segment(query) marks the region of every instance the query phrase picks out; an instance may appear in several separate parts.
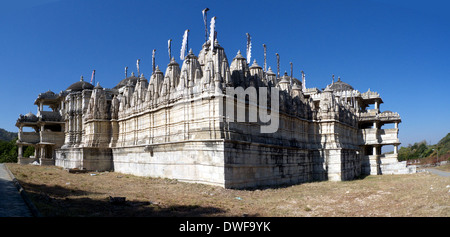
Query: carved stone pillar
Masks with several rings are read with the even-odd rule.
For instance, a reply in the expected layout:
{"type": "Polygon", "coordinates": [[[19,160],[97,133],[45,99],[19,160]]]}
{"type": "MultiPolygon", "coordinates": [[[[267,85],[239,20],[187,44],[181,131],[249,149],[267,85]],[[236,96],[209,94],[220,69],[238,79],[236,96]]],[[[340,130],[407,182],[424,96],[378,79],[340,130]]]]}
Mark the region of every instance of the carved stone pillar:
{"type": "Polygon", "coordinates": [[[23,132],[23,127],[21,124],[19,127],[18,140],[21,141],[22,140],[23,132]]]}
{"type": "Polygon", "coordinates": [[[45,153],[45,146],[41,146],[43,147],[40,147],[40,158],[45,158],[46,154],[45,153]]]}
{"type": "Polygon", "coordinates": [[[38,153],[39,149],[39,148],[36,144],[34,147],[34,157],[37,158],[38,158],[39,152],[38,153]]]}
{"type": "Polygon", "coordinates": [[[23,157],[23,145],[18,145],[18,157],[21,158],[23,157]]]}

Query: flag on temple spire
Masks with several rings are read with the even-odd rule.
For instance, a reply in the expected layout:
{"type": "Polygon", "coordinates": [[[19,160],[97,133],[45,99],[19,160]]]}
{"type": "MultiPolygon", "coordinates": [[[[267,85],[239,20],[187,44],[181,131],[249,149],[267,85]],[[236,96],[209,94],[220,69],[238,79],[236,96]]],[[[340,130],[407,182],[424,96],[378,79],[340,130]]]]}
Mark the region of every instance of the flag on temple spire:
{"type": "Polygon", "coordinates": [[[94,69],[91,76],[91,82],[90,80],[91,85],[93,82],[93,80],[95,84],[95,79],[94,81],[95,75],[95,71],[94,69]]]}
{"type": "Polygon", "coordinates": [[[278,53],[276,53],[277,61],[277,78],[281,77],[280,76],[280,58],[278,53]]]}
{"type": "Polygon", "coordinates": [[[168,47],[169,61],[171,60],[171,43],[172,39],[169,39],[168,42],[168,47]]]}
{"type": "Polygon", "coordinates": [[[294,63],[290,62],[290,83],[292,87],[293,81],[293,64],[294,63]]]}
{"type": "Polygon", "coordinates": [[[207,41],[208,36],[207,21],[207,11],[209,11],[209,8],[206,8],[202,10],[203,19],[205,28],[205,44],[207,41]]]}
{"type": "Polygon", "coordinates": [[[306,89],[306,85],[305,74],[303,70],[301,71],[302,75],[302,90],[305,91],[306,89]]]}
{"type": "Polygon", "coordinates": [[[247,53],[246,51],[247,55],[246,55],[247,57],[247,62],[250,63],[251,57],[251,38],[249,33],[246,33],[247,37],[247,53]]]}
{"type": "Polygon", "coordinates": [[[267,50],[265,43],[264,45],[263,43],[264,51],[264,72],[268,71],[267,70],[267,60],[266,62],[267,58],[266,56],[267,50]]]}
{"type": "Polygon", "coordinates": [[[290,75],[292,79],[293,77],[293,64],[294,63],[290,62],[290,75]]]}
{"type": "Polygon", "coordinates": [[[156,49],[153,49],[152,54],[152,71],[154,74],[155,70],[155,57],[156,49]]]}
{"type": "Polygon", "coordinates": [[[210,28],[210,38],[209,36],[210,44],[210,50],[212,54],[214,48],[214,44],[215,38],[214,40],[215,32],[215,21],[216,17],[212,17],[211,19],[210,28]]]}
{"type": "Polygon", "coordinates": [[[140,75],[140,71],[139,67],[140,59],[139,60],[138,58],[136,63],[138,75],[140,75]]]}
{"type": "Polygon", "coordinates": [[[180,55],[180,59],[183,60],[184,60],[187,48],[188,40],[188,35],[189,29],[185,30],[183,37],[182,45],[180,55]]]}

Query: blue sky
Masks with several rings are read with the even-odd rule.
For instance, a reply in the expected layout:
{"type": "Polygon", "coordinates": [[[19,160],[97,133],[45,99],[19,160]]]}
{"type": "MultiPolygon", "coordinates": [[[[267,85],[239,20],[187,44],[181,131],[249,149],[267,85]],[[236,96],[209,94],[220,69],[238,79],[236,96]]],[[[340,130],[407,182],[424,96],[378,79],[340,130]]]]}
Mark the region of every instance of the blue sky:
{"type": "Polygon", "coordinates": [[[424,140],[433,144],[450,132],[449,82],[450,72],[450,2],[430,0],[424,1],[351,0],[245,1],[209,1],[79,0],[15,0],[0,2],[0,78],[2,85],[0,89],[0,127],[12,131],[18,131],[14,124],[19,115],[37,111],[34,101],[39,93],[51,90],[58,93],[84,76],[85,80],[90,80],[92,70],[96,70],[96,80],[104,87],[114,87],[124,76],[124,68],[136,72],[136,60],[141,59],[140,71],[149,79],[152,69],[152,50],[156,48],[156,64],[165,69],[168,63],[167,40],[172,39],[172,53],[178,61],[183,33],[186,29],[190,29],[189,46],[197,55],[204,40],[204,28],[201,10],[209,7],[208,18],[216,16],[216,28],[218,41],[225,49],[229,62],[239,50],[245,52],[246,32],[252,36],[252,58],[263,64],[263,44],[267,44],[268,64],[276,71],[276,53],[280,54],[281,72],[290,70],[289,61],[294,64],[294,76],[299,77],[301,69],[305,72],[307,87],[323,88],[330,83],[332,74],[361,91],[378,91],[384,100],[381,109],[399,112],[403,121],[400,125],[400,141],[405,145],[424,140]]]}

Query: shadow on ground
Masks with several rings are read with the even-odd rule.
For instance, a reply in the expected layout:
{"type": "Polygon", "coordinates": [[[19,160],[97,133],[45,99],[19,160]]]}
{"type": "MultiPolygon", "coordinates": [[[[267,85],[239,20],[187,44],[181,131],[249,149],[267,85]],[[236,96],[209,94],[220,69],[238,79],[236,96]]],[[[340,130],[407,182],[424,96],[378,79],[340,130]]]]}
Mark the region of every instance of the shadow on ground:
{"type": "Polygon", "coordinates": [[[120,203],[112,202],[110,197],[96,199],[84,197],[93,194],[98,194],[103,197],[105,193],[95,193],[58,186],[37,185],[28,183],[20,182],[26,191],[29,197],[38,209],[42,216],[47,217],[193,217],[220,216],[225,214],[225,210],[214,207],[191,205],[162,205],[158,203],[154,203],[149,201],[137,201],[124,199],[126,200],[120,203]]]}

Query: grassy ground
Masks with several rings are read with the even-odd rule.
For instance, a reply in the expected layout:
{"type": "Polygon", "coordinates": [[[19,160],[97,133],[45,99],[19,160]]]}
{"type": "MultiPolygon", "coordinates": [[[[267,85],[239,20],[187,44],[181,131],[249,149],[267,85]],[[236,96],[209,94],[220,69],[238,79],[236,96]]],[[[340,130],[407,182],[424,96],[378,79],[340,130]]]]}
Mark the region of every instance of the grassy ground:
{"type": "Polygon", "coordinates": [[[6,164],[19,181],[43,216],[209,216],[267,216],[271,217],[286,216],[407,216],[427,217],[436,216],[450,217],[450,179],[426,173],[419,173],[407,175],[393,175],[371,176],[352,181],[340,182],[313,182],[279,188],[256,190],[230,190],[208,185],[179,182],[175,180],[148,178],[112,172],[93,172],[73,174],[57,167],[49,166],[45,167],[28,165],[6,164]],[[110,202],[109,197],[126,197],[126,205],[115,205],[110,202]]]}

